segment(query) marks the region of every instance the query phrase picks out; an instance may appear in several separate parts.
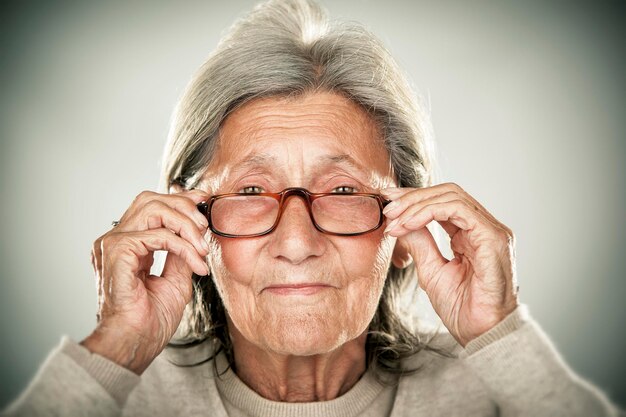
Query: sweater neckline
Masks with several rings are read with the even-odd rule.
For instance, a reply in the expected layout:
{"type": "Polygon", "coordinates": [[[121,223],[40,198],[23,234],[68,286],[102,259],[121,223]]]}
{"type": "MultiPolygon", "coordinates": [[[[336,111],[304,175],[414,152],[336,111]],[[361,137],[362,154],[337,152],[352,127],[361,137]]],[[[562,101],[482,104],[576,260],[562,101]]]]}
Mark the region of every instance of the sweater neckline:
{"type": "Polygon", "coordinates": [[[293,403],[275,401],[269,400],[261,396],[245,384],[233,371],[228,365],[225,355],[221,352],[216,358],[219,371],[228,368],[225,373],[215,379],[216,386],[222,398],[246,414],[263,417],[284,417],[296,415],[304,417],[316,417],[322,415],[332,415],[340,417],[351,417],[359,415],[380,394],[384,387],[375,377],[369,368],[351,389],[339,397],[328,401],[293,403]]]}

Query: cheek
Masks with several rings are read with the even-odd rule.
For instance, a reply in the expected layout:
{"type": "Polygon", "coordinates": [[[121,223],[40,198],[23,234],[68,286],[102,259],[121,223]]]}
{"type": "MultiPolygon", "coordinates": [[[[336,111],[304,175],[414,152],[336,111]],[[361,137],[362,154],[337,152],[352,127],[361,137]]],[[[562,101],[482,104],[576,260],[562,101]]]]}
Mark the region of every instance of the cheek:
{"type": "Polygon", "coordinates": [[[211,249],[209,263],[218,289],[233,322],[246,339],[269,350],[294,354],[309,354],[329,351],[361,334],[366,329],[376,310],[390,261],[394,238],[383,237],[382,230],[358,237],[330,239],[329,245],[315,271],[322,272],[328,268],[340,280],[341,290],[331,293],[318,304],[310,305],[299,304],[285,305],[267,300],[255,292],[254,272],[262,266],[269,270],[278,261],[268,258],[261,245],[253,240],[212,238],[209,243],[211,249]]]}
{"type": "Polygon", "coordinates": [[[353,281],[360,280],[370,281],[372,278],[385,277],[391,258],[392,251],[395,238],[391,237],[383,237],[382,231],[377,230],[370,235],[366,235],[361,237],[352,237],[342,245],[340,241],[336,246],[338,250],[342,264],[347,276],[353,281]]]}
{"type": "Polygon", "coordinates": [[[342,257],[344,266],[350,279],[347,286],[346,297],[348,315],[355,318],[354,326],[365,328],[375,313],[386,278],[391,259],[395,237],[382,237],[382,231],[377,237],[365,240],[357,247],[351,248],[350,254],[345,252],[342,257]]]}
{"type": "Polygon", "coordinates": [[[232,239],[220,237],[212,237],[210,245],[211,249],[211,255],[213,259],[215,269],[211,268],[221,276],[230,276],[234,280],[240,284],[247,285],[251,283],[254,269],[259,258],[258,254],[260,247],[254,239],[232,239]]]}
{"type": "Polygon", "coordinates": [[[255,293],[253,287],[253,273],[258,259],[259,245],[252,239],[231,239],[212,236],[208,241],[210,249],[208,262],[217,288],[227,311],[236,313],[235,315],[246,319],[236,321],[248,324],[256,314],[255,309],[255,293]]]}

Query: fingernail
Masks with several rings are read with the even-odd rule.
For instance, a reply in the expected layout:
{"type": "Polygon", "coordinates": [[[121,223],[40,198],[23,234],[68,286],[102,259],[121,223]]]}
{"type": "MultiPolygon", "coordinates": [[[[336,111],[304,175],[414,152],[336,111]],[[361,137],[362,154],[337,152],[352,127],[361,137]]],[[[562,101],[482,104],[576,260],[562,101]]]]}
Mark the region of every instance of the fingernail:
{"type": "Polygon", "coordinates": [[[388,233],[389,232],[397,225],[398,221],[398,219],[396,219],[389,223],[389,224],[384,231],[384,233],[388,233]]]}
{"type": "Polygon", "coordinates": [[[399,207],[400,203],[397,201],[393,201],[387,205],[383,210],[383,214],[387,214],[395,209],[399,207]]]}

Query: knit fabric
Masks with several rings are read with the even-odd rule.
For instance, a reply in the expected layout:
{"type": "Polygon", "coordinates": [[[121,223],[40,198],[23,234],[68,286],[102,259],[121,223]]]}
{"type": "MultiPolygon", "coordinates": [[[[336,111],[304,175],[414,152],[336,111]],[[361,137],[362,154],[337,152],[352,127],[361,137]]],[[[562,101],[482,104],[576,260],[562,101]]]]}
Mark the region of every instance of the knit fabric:
{"type": "Polygon", "coordinates": [[[225,357],[221,354],[213,358],[209,342],[188,348],[166,348],[140,377],[126,369],[88,350],[66,337],[44,362],[29,386],[2,415],[13,416],[201,416],[226,417],[259,416],[263,417],[310,416],[392,416],[626,416],[606,399],[601,392],[574,374],[562,360],[547,337],[529,316],[525,306],[521,306],[499,324],[463,348],[447,333],[432,338],[432,345],[451,353],[450,358],[426,349],[413,356],[405,365],[420,369],[413,374],[395,378],[396,384],[381,384],[369,369],[348,392],[333,400],[307,403],[285,403],[265,399],[243,383],[232,370],[228,369],[225,357]],[[217,361],[221,376],[214,376],[213,360],[217,361]],[[188,366],[209,359],[200,365],[188,366]]]}

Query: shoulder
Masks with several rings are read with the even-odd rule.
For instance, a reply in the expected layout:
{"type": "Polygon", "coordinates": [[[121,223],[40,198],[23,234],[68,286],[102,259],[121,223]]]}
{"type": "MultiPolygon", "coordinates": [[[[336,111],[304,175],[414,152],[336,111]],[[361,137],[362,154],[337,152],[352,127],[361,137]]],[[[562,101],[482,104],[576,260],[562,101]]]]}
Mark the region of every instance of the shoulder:
{"type": "Polygon", "coordinates": [[[482,381],[467,366],[464,360],[460,355],[464,348],[446,331],[440,331],[421,335],[427,346],[419,352],[403,361],[403,368],[410,372],[400,377],[396,399],[396,407],[412,411],[419,410],[426,412],[430,415],[436,415],[444,409],[447,413],[443,415],[491,415],[495,409],[489,393],[482,381]]]}
{"type": "Polygon", "coordinates": [[[166,384],[171,384],[175,382],[179,384],[190,379],[197,378],[214,377],[213,366],[214,353],[213,345],[208,339],[193,345],[168,345],[141,377],[154,386],[166,384]]]}
{"type": "Polygon", "coordinates": [[[168,346],[145,371],[141,378],[141,382],[129,397],[124,415],[152,416],[157,415],[192,415],[204,413],[208,409],[214,410],[216,416],[226,416],[225,411],[221,412],[223,406],[216,387],[214,367],[215,354],[212,344],[208,340],[196,345],[188,347],[178,346],[168,346]]]}

